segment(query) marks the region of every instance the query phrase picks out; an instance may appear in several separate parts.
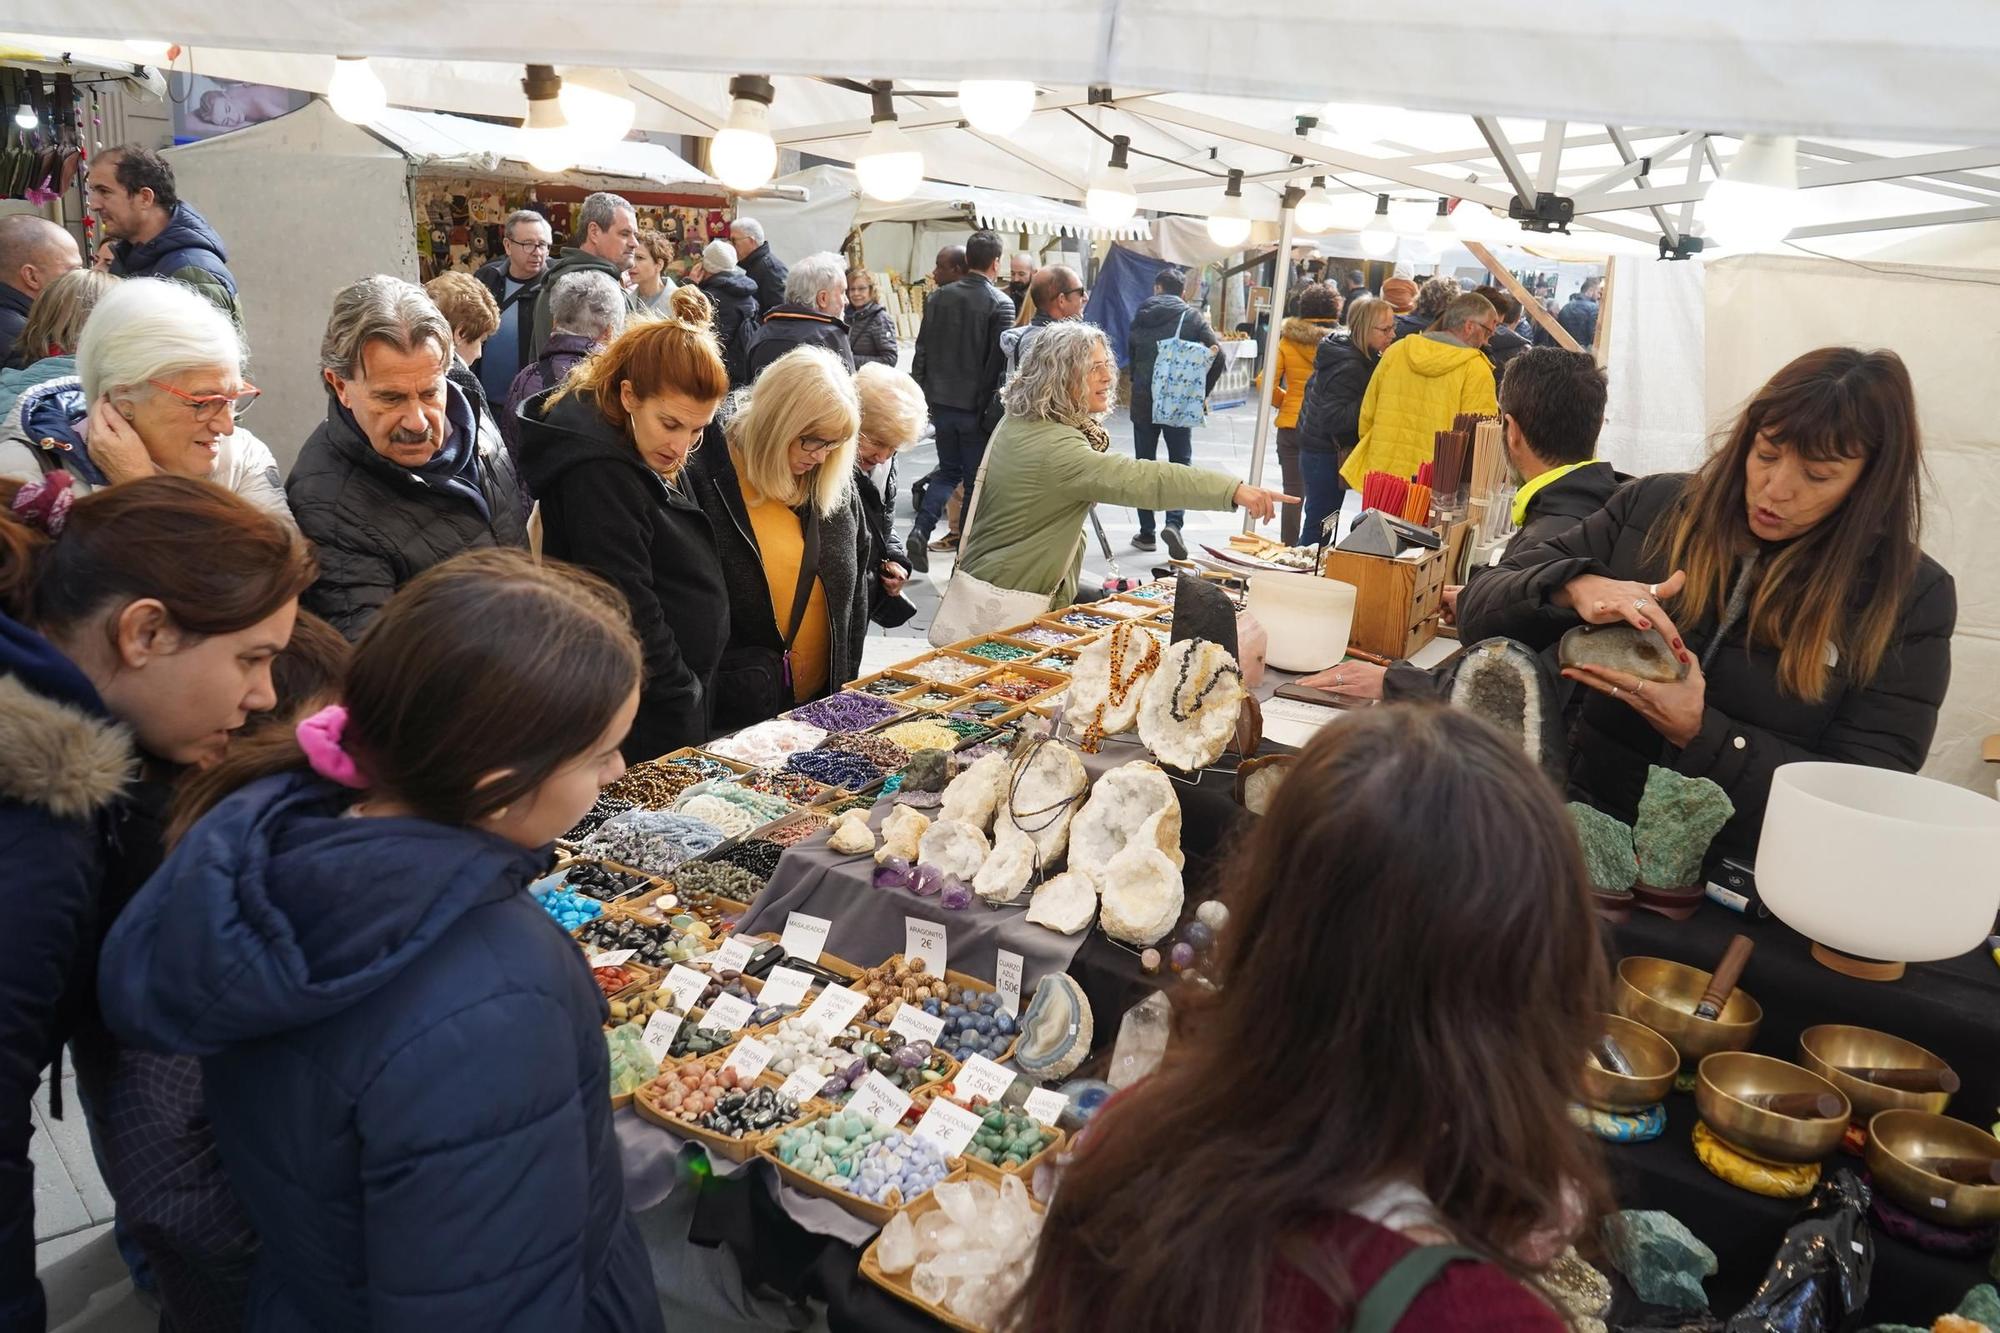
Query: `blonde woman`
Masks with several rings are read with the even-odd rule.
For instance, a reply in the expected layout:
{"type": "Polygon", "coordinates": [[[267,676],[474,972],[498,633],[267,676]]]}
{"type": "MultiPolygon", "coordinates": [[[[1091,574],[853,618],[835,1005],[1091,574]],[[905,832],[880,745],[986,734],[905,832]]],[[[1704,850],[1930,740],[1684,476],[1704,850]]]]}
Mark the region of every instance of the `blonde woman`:
{"type": "Polygon", "coordinates": [[[716,673],[712,721],[721,732],[762,720],[834,689],[858,673],[868,609],[872,543],[853,476],[861,412],[853,377],[842,358],[823,348],[801,346],[768,364],[753,386],[732,399],[724,426],[709,428],[705,446],[689,465],[693,493],[711,521],[730,607],[728,642],[716,673]]]}
{"type": "Polygon", "coordinates": [[[899,450],[921,439],[929,423],[927,403],[911,375],[884,364],[862,364],[854,377],[860,412],[855,474],[856,486],[871,541],[870,569],[874,571],[870,596],[870,619],[889,628],[905,623],[914,609],[906,602],[892,602],[910,575],[902,551],[894,542],[890,511],[894,495],[894,459],[899,450]]]}

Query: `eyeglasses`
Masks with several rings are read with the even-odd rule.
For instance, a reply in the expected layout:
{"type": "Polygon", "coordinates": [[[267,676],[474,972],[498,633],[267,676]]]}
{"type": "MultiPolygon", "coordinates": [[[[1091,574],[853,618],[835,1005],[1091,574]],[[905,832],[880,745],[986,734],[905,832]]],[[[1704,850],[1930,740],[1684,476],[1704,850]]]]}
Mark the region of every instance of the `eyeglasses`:
{"type": "Polygon", "coordinates": [[[1068,289],[1057,294],[1056,299],[1062,299],[1071,296],[1082,295],[1086,294],[1088,289],[1080,285],[1079,287],[1068,289]]]}
{"type": "Polygon", "coordinates": [[[261,391],[246,381],[242,389],[233,394],[193,395],[156,379],[147,381],[151,387],[177,398],[189,405],[198,421],[211,422],[226,409],[233,420],[240,420],[251,404],[261,395],[261,391]]]}
{"type": "Polygon", "coordinates": [[[824,439],[803,434],[796,442],[801,451],[811,456],[822,455],[838,447],[843,442],[839,440],[824,439]]]}
{"type": "Polygon", "coordinates": [[[547,251],[551,249],[551,242],[539,240],[523,241],[507,238],[504,243],[531,251],[547,251]]]}

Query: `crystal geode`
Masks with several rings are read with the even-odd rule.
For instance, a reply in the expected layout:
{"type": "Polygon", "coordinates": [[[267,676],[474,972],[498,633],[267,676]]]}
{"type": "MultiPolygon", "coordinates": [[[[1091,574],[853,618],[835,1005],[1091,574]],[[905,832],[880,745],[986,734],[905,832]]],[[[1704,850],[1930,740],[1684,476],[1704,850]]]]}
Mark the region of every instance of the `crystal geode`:
{"type": "Polygon", "coordinates": [[[1073,666],[1065,713],[1079,728],[1095,722],[1104,735],[1118,734],[1133,729],[1148,675],[1144,673],[1132,678],[1147,650],[1150,637],[1140,630],[1122,629],[1097,639],[1082,650],[1073,666]],[[1124,643],[1121,682],[1128,682],[1121,701],[1110,699],[1113,637],[1124,643]]]}
{"type": "Polygon", "coordinates": [[[1064,934],[1075,934],[1089,927],[1098,912],[1098,892],[1092,875],[1087,871],[1072,869],[1050,878],[1035,891],[1026,914],[1026,920],[1064,934]]]}
{"type": "Polygon", "coordinates": [[[1093,1039],[1092,1009],[1079,984],[1065,973],[1048,973],[1040,980],[1020,1021],[1020,1033],[1013,1056],[1015,1065],[1035,1081],[1045,1082],[1068,1077],[1089,1056],[1093,1039]]]}
{"type": "Polygon", "coordinates": [[[1638,870],[1631,828],[1612,816],[1580,802],[1570,802],[1567,808],[1577,833],[1592,884],[1597,890],[1612,894],[1628,894],[1636,881],[1638,870]]]}
{"type": "Polygon", "coordinates": [[[1237,730],[1242,703],[1247,694],[1234,658],[1219,645],[1207,641],[1193,640],[1172,644],[1148,681],[1139,708],[1138,727],[1141,740],[1162,764],[1188,772],[1204,768],[1221,757],[1237,730]]]}
{"type": "Polygon", "coordinates": [[[1727,793],[1709,778],[1692,778],[1660,766],[1651,766],[1632,831],[1641,882],[1655,888],[1670,889],[1699,884],[1701,868],[1714,837],[1734,814],[1734,805],[1727,793]]]}
{"type": "Polygon", "coordinates": [[[1156,764],[1136,760],[1105,772],[1094,784],[1071,829],[1069,857],[1073,865],[1101,868],[1136,839],[1155,847],[1179,867],[1185,863],[1181,847],[1182,811],[1171,781],[1156,764]]]}
{"type": "Polygon", "coordinates": [[[1562,772],[1563,723],[1553,679],[1541,658],[1520,644],[1505,638],[1488,638],[1466,648],[1452,669],[1448,699],[1451,705],[1469,712],[1518,740],[1526,753],[1552,773],[1562,772]]]}
{"type": "Polygon", "coordinates": [[[1057,742],[1046,742],[1010,759],[1007,791],[994,826],[996,839],[1005,831],[1019,832],[1034,840],[1041,865],[1052,865],[1063,855],[1079,799],[1089,785],[1088,774],[1078,753],[1057,742]]]}
{"type": "Polygon", "coordinates": [[[932,822],[928,816],[912,808],[900,805],[891,810],[882,828],[883,842],[876,854],[877,861],[881,862],[893,856],[912,862],[918,860],[921,838],[932,822]]]}
{"type": "Polygon", "coordinates": [[[944,789],[940,818],[966,824],[985,832],[991,829],[997,809],[1006,796],[1008,776],[1008,761],[1004,755],[989,754],[977,760],[952,780],[944,789]]]}
{"type": "Polygon", "coordinates": [[[1019,897],[1033,875],[1038,863],[1034,840],[1010,828],[1004,828],[999,831],[991,852],[972,880],[973,889],[981,899],[993,903],[1011,903],[1019,897]]]}
{"type": "Polygon", "coordinates": [[[1169,858],[1155,848],[1135,843],[1107,862],[1100,873],[1101,901],[1100,925],[1107,937],[1138,947],[1151,946],[1172,931],[1178,920],[1185,900],[1181,871],[1169,858]]]}
{"type": "Polygon", "coordinates": [[[1235,793],[1237,802],[1253,814],[1261,815],[1269,808],[1288,769],[1296,760],[1296,754],[1273,754],[1244,760],[1239,767],[1235,793]]]}
{"type": "Polygon", "coordinates": [[[842,814],[835,820],[828,845],[832,850],[846,854],[861,854],[873,851],[876,845],[876,838],[868,823],[868,811],[857,809],[842,814]]]}
{"type": "Polygon", "coordinates": [[[919,860],[944,874],[950,874],[967,881],[974,879],[984,863],[991,849],[984,834],[970,825],[947,819],[940,819],[929,826],[920,839],[919,860]]]}

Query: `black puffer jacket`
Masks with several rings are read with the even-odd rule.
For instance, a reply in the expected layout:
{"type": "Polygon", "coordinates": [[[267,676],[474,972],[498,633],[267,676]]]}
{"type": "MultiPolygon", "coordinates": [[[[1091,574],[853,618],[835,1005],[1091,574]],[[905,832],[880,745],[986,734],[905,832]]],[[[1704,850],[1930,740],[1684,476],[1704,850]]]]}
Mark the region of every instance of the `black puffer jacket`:
{"type": "MultiPolygon", "coordinates": [[[[1957,615],[1953,577],[1926,555],[1920,562],[1884,658],[1873,680],[1864,686],[1849,682],[1836,667],[1825,699],[1807,702],[1781,692],[1777,678],[1779,652],[1770,645],[1750,642],[1740,621],[1709,656],[1715,621],[1678,625],[1689,650],[1706,661],[1706,712],[1700,731],[1683,750],[1670,746],[1629,706],[1593,692],[1586,698],[1571,729],[1571,795],[1628,821],[1634,816],[1649,764],[1715,780],[1734,800],[1736,813],[1713,845],[1717,855],[1754,856],[1773,771],[1783,763],[1815,760],[1853,763],[1915,773],[1926,758],[1950,675],[1950,639],[1957,615]]],[[[1683,473],[1641,478],[1619,490],[1605,507],[1545,543],[1519,550],[1461,593],[1459,621],[1466,642],[1501,635],[1540,649],[1580,622],[1572,612],[1551,605],[1550,597],[1572,578],[1588,573],[1651,583],[1672,572],[1644,552],[1653,526],[1671,520],[1672,509],[1688,480],[1683,473]]],[[[1854,593],[1858,605],[1874,592],[1867,581],[1854,593]]]]}
{"type": "Polygon", "coordinates": [[[1358,443],[1360,409],[1379,357],[1369,356],[1349,341],[1342,331],[1336,331],[1320,342],[1295,431],[1301,449],[1318,453],[1345,453],[1358,443]]]}
{"type": "Polygon", "coordinates": [[[983,274],[970,274],[939,289],[926,303],[910,372],[931,405],[978,412],[986,408],[1001,384],[1005,364],[1000,335],[1014,323],[1014,311],[1004,292],[983,274]]]}
{"type": "Polygon", "coordinates": [[[300,530],[316,547],[320,574],[300,604],[329,621],[351,641],[357,637],[393,592],[418,574],[465,550],[490,546],[526,547],[526,531],[514,466],[497,431],[480,432],[466,393],[447,381],[447,418],[452,429],[477,439],[476,475],[484,510],[467,495],[430,486],[414,472],[379,455],[330,393],[325,420],[305,443],[286,483],[286,496],[300,530]]]}
{"type": "Polygon", "coordinates": [[[685,489],[672,487],[642,462],[628,438],[604,421],[590,393],[581,390],[550,406],[553,390],[524,403],[519,420],[524,479],[541,503],[544,555],[586,567],[611,582],[625,595],[646,657],[640,709],[622,749],[630,762],[648,759],[707,740],[710,685],[724,645],[730,610],[709,519],[685,489]]]}
{"type": "MultiPolygon", "coordinates": [[[[711,720],[717,733],[738,729],[792,708],[795,701],[773,686],[779,677],[773,667],[783,651],[783,629],[777,624],[761,554],[753,532],[735,466],[720,425],[711,425],[686,474],[691,490],[711,522],[729,599],[728,642],[716,672],[711,720]]],[[[840,507],[820,520],[818,571],[829,618],[828,691],[857,676],[868,622],[872,540],[857,490],[851,485],[840,507]]]]}
{"type": "Polygon", "coordinates": [[[898,343],[893,318],[880,302],[873,302],[849,312],[847,320],[855,364],[880,363],[893,368],[897,363],[898,343]]]}
{"type": "Polygon", "coordinates": [[[753,382],[768,365],[799,346],[822,346],[839,356],[850,372],[855,368],[847,326],[843,320],[825,315],[809,307],[787,303],[768,313],[755,330],[746,358],[748,379],[753,382]]]}
{"type": "Polygon", "coordinates": [[[776,258],[767,242],[760,244],[739,262],[740,270],[752,280],[756,290],[757,314],[761,317],[785,303],[785,287],[789,272],[788,266],[776,258]]]}
{"type": "Polygon", "coordinates": [[[708,298],[714,310],[714,329],[731,376],[732,385],[738,387],[748,382],[747,359],[749,344],[754,336],[758,315],[758,297],[756,283],[739,269],[706,274],[698,287],[708,298]]]}
{"type": "Polygon", "coordinates": [[[1511,326],[1503,323],[1495,329],[1484,349],[1497,378],[1503,374],[1508,363],[1521,352],[1529,348],[1530,342],[1511,326]]]}

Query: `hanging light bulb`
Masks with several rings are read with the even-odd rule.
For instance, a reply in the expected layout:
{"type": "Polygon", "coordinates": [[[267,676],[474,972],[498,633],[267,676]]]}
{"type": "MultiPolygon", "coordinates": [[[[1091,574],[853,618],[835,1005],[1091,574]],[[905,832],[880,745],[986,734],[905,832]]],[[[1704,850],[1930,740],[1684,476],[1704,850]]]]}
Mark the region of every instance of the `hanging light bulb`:
{"type": "Polygon", "coordinates": [[[1251,232],[1251,221],[1241,191],[1243,171],[1231,168],[1222,203],[1207,219],[1207,233],[1212,242],[1221,247],[1232,250],[1244,244],[1251,232]]]}
{"type": "Polygon", "coordinates": [[[966,80],[959,85],[958,102],[968,121],[977,129],[989,134],[1002,135],[1010,133],[1024,123],[1034,108],[1036,89],[1032,83],[1020,81],[966,80]]]}
{"type": "Polygon", "coordinates": [[[1426,235],[1439,243],[1448,244],[1456,239],[1457,233],[1452,223],[1450,202],[1448,198],[1440,197],[1437,202],[1435,217],[1426,230],[1426,235]]]}
{"type": "Polygon", "coordinates": [[[1378,195],[1374,213],[1358,235],[1363,252],[1374,259],[1386,256],[1396,248],[1398,238],[1389,216],[1389,196],[1385,193],[1378,195]]]}
{"type": "Polygon", "coordinates": [[[1114,135],[1107,165],[1091,177],[1086,188],[1085,206],[1093,221],[1106,227],[1118,226],[1130,221],[1137,211],[1138,201],[1131,183],[1128,161],[1129,135],[1114,135]]]}
{"type": "Polygon", "coordinates": [[[709,153],[712,170],[729,188],[740,193],[758,190],[770,181],[777,164],[777,148],[769,130],[769,108],[775,95],[769,77],[743,74],[730,79],[731,112],[714,139],[709,153]]]}
{"type": "Polygon", "coordinates": [[[625,76],[617,69],[572,67],[563,71],[558,99],[562,111],[580,146],[601,147],[622,141],[631,130],[637,112],[625,76]]]}
{"type": "Polygon", "coordinates": [[[38,115],[32,106],[27,103],[21,103],[14,114],[14,123],[23,130],[32,130],[36,128],[39,122],[38,115]]]}
{"type": "Polygon", "coordinates": [[[145,39],[126,39],[125,44],[144,64],[159,64],[168,62],[175,58],[179,49],[177,44],[168,41],[145,39]]]}
{"type": "Polygon", "coordinates": [[[540,171],[552,174],[565,171],[574,166],[579,158],[577,136],[564,113],[560,98],[563,81],[549,65],[528,65],[522,86],[527,98],[527,113],[523,124],[516,132],[512,155],[526,161],[540,171]]]}
{"type": "Polygon", "coordinates": [[[1294,220],[1298,230],[1310,234],[1321,234],[1331,229],[1336,215],[1336,208],[1326,189],[1324,176],[1314,176],[1310,186],[1294,207],[1294,220]]]}
{"type": "Polygon", "coordinates": [[[379,118],[389,105],[386,90],[365,57],[340,56],[336,58],[336,65],[326,93],[327,100],[337,114],[351,123],[368,124],[379,118]]]}
{"type": "Polygon", "coordinates": [[[885,79],[873,83],[874,110],[871,117],[872,127],[855,166],[863,191],[872,198],[887,202],[896,202],[908,197],[922,180],[924,166],[922,154],[898,126],[893,104],[892,84],[885,79]]]}
{"type": "Polygon", "coordinates": [[[1731,250],[1756,251],[1776,248],[1795,226],[1798,214],[1797,145],[1794,136],[1749,135],[1742,139],[1737,153],[1720,179],[1711,185],[1698,210],[1709,234],[1718,245],[1731,250]]]}

